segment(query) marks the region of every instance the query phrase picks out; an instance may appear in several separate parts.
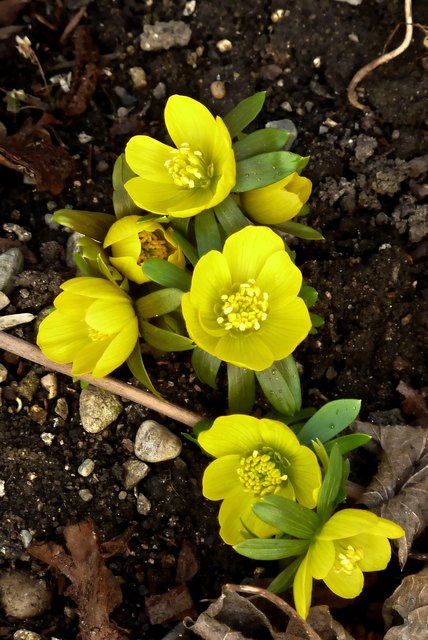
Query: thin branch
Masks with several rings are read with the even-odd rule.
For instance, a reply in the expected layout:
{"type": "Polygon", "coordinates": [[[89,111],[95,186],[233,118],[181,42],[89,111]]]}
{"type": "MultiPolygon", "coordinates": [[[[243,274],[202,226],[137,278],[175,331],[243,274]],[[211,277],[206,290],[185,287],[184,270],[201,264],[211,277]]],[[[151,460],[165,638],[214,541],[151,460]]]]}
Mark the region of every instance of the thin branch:
{"type": "MultiPolygon", "coordinates": [[[[83,375],[78,378],[95,386],[144,406],[147,408],[169,417],[188,426],[193,426],[204,418],[203,416],[156,397],[149,393],[111,377],[94,378],[90,375],[83,375]]],[[[74,378],[70,365],[59,364],[45,357],[39,349],[33,344],[4,332],[0,330],[0,348],[47,368],[74,378]]]]}
{"type": "Polygon", "coordinates": [[[367,64],[363,67],[355,74],[350,83],[347,90],[347,96],[350,104],[356,108],[364,110],[367,107],[358,101],[356,90],[361,81],[370,73],[379,66],[388,62],[399,55],[407,49],[411,42],[413,33],[412,4],[412,0],[405,0],[404,8],[406,29],[404,38],[401,44],[395,49],[378,57],[367,64]]]}

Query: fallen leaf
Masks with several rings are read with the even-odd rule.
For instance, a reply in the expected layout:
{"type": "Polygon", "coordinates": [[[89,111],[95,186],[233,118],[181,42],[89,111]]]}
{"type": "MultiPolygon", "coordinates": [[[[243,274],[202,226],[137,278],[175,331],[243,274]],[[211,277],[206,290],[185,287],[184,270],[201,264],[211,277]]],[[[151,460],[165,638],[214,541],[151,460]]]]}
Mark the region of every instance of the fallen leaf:
{"type": "Polygon", "coordinates": [[[51,542],[33,544],[28,549],[30,554],[66,576],[71,583],[64,593],[76,602],[80,621],[80,629],[79,640],[126,640],[127,635],[109,620],[109,615],[122,601],[122,595],[118,580],[106,566],[101,555],[94,524],[90,519],[75,525],[67,525],[63,533],[68,551],[58,544],[51,542]]]}
{"type": "Polygon", "coordinates": [[[428,408],[426,400],[422,394],[414,389],[403,381],[400,381],[396,389],[400,394],[404,396],[404,399],[401,404],[403,411],[406,415],[414,416],[416,419],[416,424],[424,427],[428,427],[428,408]]]}
{"type": "Polygon", "coordinates": [[[332,617],[328,607],[324,605],[315,606],[310,609],[307,621],[319,635],[322,640],[355,640],[343,627],[343,626],[332,617]]]}
{"type": "Polygon", "coordinates": [[[193,601],[187,586],[183,584],[170,590],[165,593],[158,595],[150,596],[145,599],[145,609],[151,624],[162,624],[169,621],[178,620],[182,620],[185,616],[194,615],[193,601]]]}
{"type": "Polygon", "coordinates": [[[352,427],[353,431],[370,435],[381,448],[378,471],[359,500],[377,514],[395,521],[404,528],[406,535],[398,541],[398,555],[401,567],[406,563],[409,551],[415,538],[422,533],[428,523],[428,429],[403,425],[374,425],[357,421],[352,427]]]}
{"type": "Polygon", "coordinates": [[[184,540],[178,556],[176,575],[176,583],[182,583],[187,582],[195,576],[199,570],[200,566],[196,548],[193,544],[186,540],[184,540]]]}
{"type": "Polygon", "coordinates": [[[417,574],[405,577],[400,585],[394,592],[385,602],[383,609],[383,617],[388,630],[383,640],[426,640],[427,636],[428,622],[428,567],[425,567],[422,571],[417,574]],[[402,618],[402,624],[396,624],[397,618],[397,614],[402,618]]]}
{"type": "Polygon", "coordinates": [[[73,34],[73,41],[75,57],[75,64],[73,70],[73,78],[70,93],[65,97],[62,105],[62,109],[67,116],[74,116],[79,115],[85,112],[96,89],[98,81],[99,75],[97,64],[99,57],[99,52],[95,44],[92,39],[89,28],[84,25],[78,26],[73,34]]]}
{"type": "Polygon", "coordinates": [[[39,191],[48,191],[54,195],[61,193],[74,174],[74,160],[63,147],[54,146],[51,141],[51,137],[49,133],[40,122],[35,124],[29,118],[18,132],[19,133],[0,139],[0,164],[19,172],[34,180],[39,191]]]}

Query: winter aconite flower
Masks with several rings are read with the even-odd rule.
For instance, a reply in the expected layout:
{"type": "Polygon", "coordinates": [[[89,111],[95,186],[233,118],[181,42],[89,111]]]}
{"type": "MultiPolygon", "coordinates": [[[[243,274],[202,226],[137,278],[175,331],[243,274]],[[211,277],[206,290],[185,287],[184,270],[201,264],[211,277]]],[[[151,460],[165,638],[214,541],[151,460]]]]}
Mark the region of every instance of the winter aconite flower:
{"type": "Polygon", "coordinates": [[[310,180],[295,172],[275,183],[261,188],[252,190],[241,194],[241,203],[245,211],[251,219],[260,224],[273,225],[282,223],[290,220],[297,215],[309,198],[312,190],[312,184],[310,180]]]}
{"type": "Polygon", "coordinates": [[[303,618],[307,617],[311,601],[312,589],[312,579],[322,579],[331,591],[344,598],[353,598],[361,593],[364,583],[363,572],[383,570],[390,560],[391,550],[389,539],[399,538],[405,534],[404,530],[394,522],[377,516],[371,512],[354,509],[345,509],[336,513],[325,523],[312,542],[306,555],[299,567],[294,580],[293,588],[296,609],[303,618]]]}
{"type": "Polygon", "coordinates": [[[138,322],[129,296],[115,284],[101,278],[79,277],[64,282],[61,286],[63,290],[54,301],[55,310],[41,322],[38,334],[37,342],[43,353],[52,360],[61,364],[72,363],[72,373],[77,376],[91,373],[95,377],[102,377],[110,373],[124,362],[131,353],[138,340],[138,322]]]}
{"type": "Polygon", "coordinates": [[[315,507],[321,482],[321,473],[315,454],[308,448],[300,444],[292,430],[281,422],[268,419],[258,419],[245,415],[231,415],[216,419],[210,429],[199,434],[198,440],[203,449],[217,458],[206,469],[203,479],[203,495],[212,500],[223,500],[219,513],[220,534],[225,542],[232,545],[237,543],[243,539],[242,531],[248,528],[256,537],[268,537],[277,531],[256,516],[251,507],[262,496],[276,494],[294,500],[309,508],[315,507]]]}
{"type": "Polygon", "coordinates": [[[123,216],[111,226],[104,240],[104,248],[110,247],[112,255],[109,262],[124,276],[136,283],[141,284],[149,280],[142,270],[142,263],[151,258],[159,258],[164,259],[181,268],[185,267],[185,259],[181,250],[175,241],[169,229],[165,229],[162,225],[155,221],[141,221],[138,215],[123,216]]]}
{"type": "Polygon", "coordinates": [[[140,207],[153,213],[181,217],[192,216],[221,202],[226,198],[235,184],[236,168],[230,135],[226,126],[220,117],[215,118],[201,103],[188,97],[173,94],[168,100],[165,110],[165,121],[168,132],[175,146],[171,147],[148,136],[133,136],[128,143],[125,152],[127,164],[137,176],[126,182],[125,187],[133,201],[140,207]]]}
{"type": "Polygon", "coordinates": [[[189,335],[199,347],[215,357],[238,366],[258,371],[268,368],[276,361],[287,357],[307,335],[312,325],[307,308],[302,299],[298,297],[303,276],[285,251],[282,239],[269,228],[248,226],[228,238],[225,243],[223,253],[213,250],[201,257],[194,270],[190,292],[182,297],[182,309],[189,335]]]}

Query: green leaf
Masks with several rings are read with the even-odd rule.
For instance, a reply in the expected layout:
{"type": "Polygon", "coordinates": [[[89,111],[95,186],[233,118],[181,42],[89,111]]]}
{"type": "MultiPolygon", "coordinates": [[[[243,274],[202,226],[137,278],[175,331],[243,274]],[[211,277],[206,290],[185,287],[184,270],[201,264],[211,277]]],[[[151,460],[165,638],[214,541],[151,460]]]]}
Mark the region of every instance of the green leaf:
{"type": "Polygon", "coordinates": [[[76,252],[73,255],[73,259],[79,272],[84,276],[95,277],[99,277],[100,275],[99,271],[94,268],[93,264],[85,259],[80,253],[76,252]]]}
{"type": "Polygon", "coordinates": [[[312,312],[310,312],[310,318],[312,325],[311,334],[312,332],[316,333],[316,329],[324,325],[324,319],[320,316],[319,315],[312,312]]]}
{"type": "Polygon", "coordinates": [[[199,258],[198,253],[196,249],[183,234],[174,228],[171,233],[173,237],[179,246],[190,263],[195,266],[199,258]]]}
{"type": "Polygon", "coordinates": [[[194,344],[191,339],[181,335],[173,333],[155,326],[150,323],[141,320],[140,324],[142,336],[150,345],[162,352],[182,351],[192,349],[194,348],[194,344]]]}
{"type": "Polygon", "coordinates": [[[364,434],[352,434],[350,435],[342,436],[336,439],[331,440],[326,443],[325,446],[326,451],[329,453],[334,445],[337,444],[339,448],[341,454],[344,455],[357,448],[366,444],[371,440],[371,436],[364,434]]]}
{"type": "Polygon", "coordinates": [[[307,225],[300,223],[292,221],[288,221],[274,226],[289,234],[302,239],[311,240],[324,240],[324,236],[318,231],[307,225]]]}
{"type": "Polygon", "coordinates": [[[290,588],[293,583],[295,575],[300,565],[304,558],[304,556],[301,556],[288,565],[284,570],[280,572],[276,578],[269,584],[268,590],[272,592],[278,594],[283,592],[290,588]]]}
{"type": "Polygon", "coordinates": [[[337,444],[333,446],[330,454],[328,467],[320,491],[317,504],[317,513],[323,522],[327,521],[333,512],[337,504],[337,497],[342,485],[343,467],[343,459],[337,444]]]}
{"type": "Polygon", "coordinates": [[[276,367],[281,375],[286,381],[294,399],[294,403],[297,408],[293,415],[300,411],[302,402],[301,391],[300,378],[296,363],[293,356],[291,355],[283,359],[275,362],[276,367]]]}
{"type": "Polygon", "coordinates": [[[249,225],[250,223],[234,200],[232,196],[229,195],[226,199],[214,208],[214,212],[220,224],[227,237],[249,225]]]}
{"type": "Polygon", "coordinates": [[[222,251],[222,242],[219,229],[212,209],[203,211],[196,216],[195,217],[195,234],[199,258],[212,250],[222,251]]]}
{"type": "Polygon", "coordinates": [[[216,389],[216,379],[221,362],[221,360],[198,347],[193,350],[191,361],[196,374],[199,379],[214,389],[216,389]]]}
{"type": "Polygon", "coordinates": [[[237,171],[236,182],[233,192],[244,192],[263,187],[274,183],[296,171],[299,173],[308,161],[308,159],[294,153],[286,151],[278,151],[263,154],[242,160],[236,164],[237,171]]]}
{"type": "Polygon", "coordinates": [[[361,405],[361,401],[352,399],[340,399],[328,403],[322,407],[311,417],[298,434],[299,439],[302,444],[307,444],[312,440],[319,438],[321,442],[326,442],[342,431],[354,421],[358,415],[361,405]]]}
{"type": "Polygon", "coordinates": [[[256,539],[244,540],[233,547],[239,554],[252,559],[268,561],[269,560],[278,560],[303,554],[307,551],[309,544],[308,540],[267,539],[256,539]]]}
{"type": "Polygon", "coordinates": [[[279,496],[272,495],[263,497],[261,501],[254,504],[252,508],[258,517],[268,524],[289,535],[302,539],[312,539],[321,522],[317,514],[313,511],[293,501],[279,496]]]}
{"type": "Polygon", "coordinates": [[[183,291],[175,288],[166,288],[148,294],[138,299],[135,304],[138,316],[141,318],[151,318],[166,314],[176,309],[180,306],[183,291]]]}
{"type": "Polygon", "coordinates": [[[67,209],[62,209],[55,212],[52,217],[52,221],[95,240],[99,242],[103,242],[109,228],[116,221],[113,215],[100,212],[96,212],[67,209]]]}
{"type": "Polygon", "coordinates": [[[138,342],[135,346],[133,351],[126,361],[129,368],[133,376],[138,380],[157,397],[162,397],[160,393],[154,387],[146,370],[142,357],[140,346],[138,342]]]}
{"type": "Polygon", "coordinates": [[[116,217],[119,218],[129,215],[135,215],[141,212],[141,210],[132,200],[128,194],[124,186],[125,183],[136,175],[130,168],[125,159],[125,155],[121,154],[117,159],[114,165],[112,176],[113,190],[113,205],[116,217]]]}
{"type": "Polygon", "coordinates": [[[318,299],[318,291],[314,287],[304,284],[303,284],[298,295],[302,298],[308,308],[310,308],[314,306],[318,299]]]}
{"type": "Polygon", "coordinates": [[[255,131],[242,139],[234,143],[233,147],[235,158],[237,162],[250,157],[264,153],[282,150],[289,136],[288,132],[278,129],[268,128],[255,131]]]}
{"type": "Polygon", "coordinates": [[[232,413],[249,413],[253,406],[255,398],[255,382],[254,371],[227,363],[228,387],[228,393],[229,411],[232,413]]]}
{"type": "Polygon", "coordinates": [[[296,367],[294,374],[288,375],[287,366],[283,367],[282,371],[276,362],[270,367],[260,372],[256,372],[256,376],[265,396],[275,409],[281,413],[288,416],[292,416],[299,411],[301,405],[300,382],[299,376],[296,367]],[[293,375],[298,377],[293,380],[289,380],[293,375]],[[296,398],[293,392],[294,390],[296,394],[296,398]],[[292,388],[289,387],[292,383],[292,388]]]}
{"type": "MultiPolygon", "coordinates": [[[[192,429],[194,434],[196,438],[204,431],[208,430],[212,425],[214,421],[213,419],[204,419],[193,425],[192,429]]],[[[200,447],[200,443],[196,440],[196,441],[200,447]]]]}
{"type": "Polygon", "coordinates": [[[177,288],[183,291],[189,291],[191,284],[191,277],[190,273],[165,260],[157,258],[151,258],[143,263],[143,271],[145,275],[149,277],[152,281],[165,287],[177,288]]]}
{"type": "Polygon", "coordinates": [[[243,131],[256,117],[261,110],[265,101],[266,93],[264,92],[259,92],[243,100],[223,118],[224,121],[229,131],[231,138],[233,138],[243,131]]]}

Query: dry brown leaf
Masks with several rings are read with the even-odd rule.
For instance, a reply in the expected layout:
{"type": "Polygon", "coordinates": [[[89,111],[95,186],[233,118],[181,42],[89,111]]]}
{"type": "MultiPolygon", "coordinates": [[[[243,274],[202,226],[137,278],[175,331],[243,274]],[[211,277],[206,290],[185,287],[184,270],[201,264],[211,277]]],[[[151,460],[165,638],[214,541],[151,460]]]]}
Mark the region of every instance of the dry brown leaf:
{"type": "Polygon", "coordinates": [[[315,606],[310,609],[307,621],[319,635],[322,640],[355,640],[343,627],[343,626],[332,617],[328,607],[324,605],[315,606]]]}
{"type": "Polygon", "coordinates": [[[383,640],[426,640],[428,635],[428,567],[425,567],[422,571],[417,574],[405,577],[400,585],[394,592],[385,602],[383,609],[383,617],[388,630],[383,640]],[[402,619],[402,624],[397,625],[393,623],[397,620],[397,613],[402,619]]]}
{"type": "Polygon", "coordinates": [[[354,431],[370,435],[381,448],[380,461],[377,473],[359,500],[377,514],[395,521],[405,529],[406,536],[398,541],[398,554],[401,567],[407,562],[407,556],[415,538],[422,533],[428,523],[428,429],[403,425],[373,425],[369,423],[356,422],[353,427],[354,431]]]}
{"type": "Polygon", "coordinates": [[[39,123],[34,124],[29,118],[17,134],[0,139],[0,164],[24,174],[35,180],[38,191],[48,191],[54,195],[61,193],[74,174],[74,160],[64,148],[52,145],[50,133],[39,123]]]}
{"type": "Polygon", "coordinates": [[[71,584],[64,593],[76,602],[80,620],[80,629],[79,640],[126,640],[127,635],[109,620],[109,615],[122,601],[122,594],[118,581],[105,564],[100,552],[97,536],[93,522],[89,520],[75,525],[67,525],[63,533],[69,553],[61,545],[50,542],[34,544],[27,548],[30,554],[66,576],[70,580],[71,584]]]}
{"type": "Polygon", "coordinates": [[[397,391],[405,397],[401,404],[403,412],[407,415],[414,416],[417,424],[424,427],[428,427],[428,409],[426,400],[422,394],[414,389],[403,381],[400,382],[397,387],[397,391]]]}
{"type": "Polygon", "coordinates": [[[99,75],[97,64],[99,57],[99,52],[95,44],[92,39],[89,28],[84,25],[77,27],[73,35],[73,41],[75,53],[75,65],[73,69],[73,79],[70,93],[64,99],[62,109],[67,116],[74,116],[79,115],[85,112],[96,89],[98,81],[99,75]]]}

